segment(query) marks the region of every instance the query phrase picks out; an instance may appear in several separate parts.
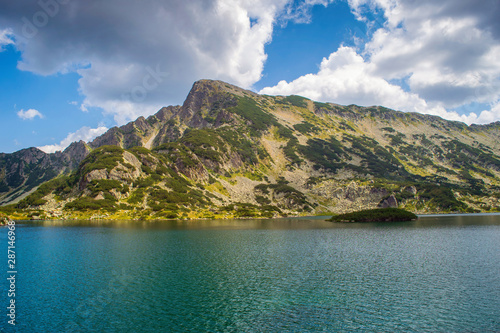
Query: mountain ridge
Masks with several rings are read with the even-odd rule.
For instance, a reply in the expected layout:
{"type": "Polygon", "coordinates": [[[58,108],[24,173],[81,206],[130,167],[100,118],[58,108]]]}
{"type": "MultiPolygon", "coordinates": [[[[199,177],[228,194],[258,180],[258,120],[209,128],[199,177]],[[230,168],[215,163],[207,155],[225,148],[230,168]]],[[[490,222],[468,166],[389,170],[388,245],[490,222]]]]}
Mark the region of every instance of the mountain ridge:
{"type": "Polygon", "coordinates": [[[262,216],[332,213],[379,206],[399,206],[419,213],[436,212],[497,211],[500,180],[500,151],[497,143],[500,136],[500,122],[483,125],[471,125],[445,120],[437,116],[395,111],[379,106],[365,107],[315,102],[300,96],[272,96],[260,95],[220,81],[202,80],[195,82],[183,105],[165,107],[147,118],[141,117],[120,127],[114,127],[87,144],[81,142],[87,149],[60,154],[61,164],[52,185],[21,200],[16,209],[36,211],[44,217],[49,210],[60,216],[81,215],[82,211],[91,211],[90,215],[140,218],[262,216]]]}

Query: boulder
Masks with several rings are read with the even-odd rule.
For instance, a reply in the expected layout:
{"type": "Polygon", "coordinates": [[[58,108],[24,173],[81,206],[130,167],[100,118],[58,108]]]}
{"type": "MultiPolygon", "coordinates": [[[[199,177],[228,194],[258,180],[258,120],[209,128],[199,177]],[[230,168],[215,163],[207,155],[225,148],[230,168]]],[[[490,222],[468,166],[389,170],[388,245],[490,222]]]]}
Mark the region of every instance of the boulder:
{"type": "Polygon", "coordinates": [[[390,195],[389,197],[381,201],[378,206],[382,208],[396,208],[398,207],[398,203],[397,200],[394,195],[390,195]]]}

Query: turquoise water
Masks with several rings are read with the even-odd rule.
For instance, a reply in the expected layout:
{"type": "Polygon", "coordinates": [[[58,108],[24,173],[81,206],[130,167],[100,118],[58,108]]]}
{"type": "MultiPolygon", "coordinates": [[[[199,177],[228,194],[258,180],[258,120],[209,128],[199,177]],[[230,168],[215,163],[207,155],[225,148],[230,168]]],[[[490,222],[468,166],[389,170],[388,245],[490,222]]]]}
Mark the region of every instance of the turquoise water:
{"type": "MultiPolygon", "coordinates": [[[[7,332],[331,332],[339,331],[416,332],[500,332],[500,216],[472,216],[422,217],[417,221],[392,224],[334,224],[318,219],[140,222],[41,222],[17,225],[17,324],[14,330],[2,314],[0,326],[7,332]]],[[[7,237],[5,227],[1,234],[2,248],[6,247],[7,237]]],[[[7,288],[6,279],[2,279],[2,295],[7,288]]],[[[3,295],[3,309],[8,305],[3,295]]]]}

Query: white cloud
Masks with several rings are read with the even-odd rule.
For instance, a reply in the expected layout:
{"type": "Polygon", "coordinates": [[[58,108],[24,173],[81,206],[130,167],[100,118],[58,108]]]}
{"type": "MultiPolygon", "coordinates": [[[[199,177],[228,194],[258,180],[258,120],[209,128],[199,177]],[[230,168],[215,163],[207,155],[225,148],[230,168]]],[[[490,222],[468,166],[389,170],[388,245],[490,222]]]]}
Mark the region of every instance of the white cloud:
{"type": "Polygon", "coordinates": [[[353,48],[343,46],[322,61],[318,73],[305,75],[289,83],[282,81],[275,86],[262,89],[260,93],[273,95],[280,94],[285,95],[296,94],[319,101],[333,101],[340,104],[355,104],[364,106],[381,105],[398,110],[447,115],[445,108],[435,107],[429,107],[425,101],[415,94],[406,92],[400,87],[389,83],[385,80],[373,74],[373,66],[362,58],[353,48]]]}
{"type": "Polygon", "coordinates": [[[4,46],[11,44],[15,44],[12,38],[12,30],[10,29],[2,29],[4,30],[0,30],[0,52],[3,50],[4,46]]]}
{"type": "MultiPolygon", "coordinates": [[[[333,0],[195,0],[191,1],[173,0],[106,0],[73,0],[68,2],[54,1],[57,6],[50,14],[36,2],[0,1],[0,30],[0,39],[10,43],[14,39],[23,56],[18,68],[44,75],[77,71],[81,77],[79,84],[84,100],[79,108],[84,111],[97,106],[114,116],[117,123],[122,124],[141,115],[147,116],[163,105],[182,103],[193,82],[201,78],[219,79],[247,88],[260,80],[266,59],[265,45],[271,42],[274,25],[278,23],[311,21],[310,10],[314,5],[327,6],[333,0]]],[[[445,111],[471,103],[493,103],[500,98],[500,44],[500,2],[496,0],[478,2],[467,0],[347,0],[357,18],[365,22],[373,34],[369,42],[358,49],[339,49],[324,60],[318,73],[312,73],[289,83],[283,82],[267,90],[282,94],[300,93],[328,101],[361,104],[379,104],[403,110],[439,114],[462,119],[461,115],[445,111]],[[402,80],[409,91],[393,83],[393,79],[402,80]],[[383,12],[383,21],[380,15],[364,15],[377,10],[383,12]]]]}
{"type": "Polygon", "coordinates": [[[21,69],[44,75],[76,71],[82,76],[79,82],[81,92],[85,97],[81,110],[99,106],[114,116],[117,122],[121,124],[145,113],[151,114],[164,105],[182,103],[194,81],[205,78],[223,80],[247,88],[259,80],[267,57],[264,48],[265,44],[271,41],[273,25],[290,0],[195,0],[191,1],[173,0],[164,1],[154,0],[137,1],[133,0],[73,0],[64,5],[58,5],[56,14],[47,16],[47,24],[39,24],[34,15],[45,10],[36,3],[0,2],[0,22],[6,22],[16,37],[17,46],[22,53],[22,61],[17,65],[21,69]],[[158,67],[161,75],[156,76],[158,67]]]}
{"type": "Polygon", "coordinates": [[[39,147],[38,148],[43,151],[47,153],[53,153],[57,151],[62,151],[66,148],[73,142],[82,140],[88,142],[92,140],[98,136],[106,132],[108,128],[103,126],[96,128],[92,128],[85,126],[75,132],[67,134],[67,137],[62,140],[59,144],[47,145],[39,147]]]}
{"type": "Polygon", "coordinates": [[[466,116],[461,116],[465,118],[464,122],[471,124],[471,123],[484,124],[495,122],[500,120],[500,102],[496,102],[490,109],[491,110],[483,110],[483,111],[479,113],[479,117],[476,113],[473,112],[466,116]]]}
{"type": "Polygon", "coordinates": [[[496,18],[500,13],[500,1],[485,4],[463,0],[445,0],[437,2],[433,0],[412,1],[408,0],[348,0],[353,12],[359,20],[366,22],[374,31],[370,41],[358,49],[342,47],[323,60],[318,73],[310,73],[290,82],[283,81],[274,87],[263,88],[260,92],[268,94],[299,94],[317,100],[334,102],[342,104],[381,105],[400,110],[434,114],[452,120],[460,120],[468,123],[500,120],[500,115],[495,108],[479,113],[459,114],[452,109],[472,103],[486,103],[495,105],[500,97],[500,24],[496,18]],[[365,13],[382,10],[386,20],[370,21],[365,13]],[[410,89],[405,90],[394,82],[398,81],[410,89]]]}
{"type": "Polygon", "coordinates": [[[17,112],[18,117],[22,119],[23,120],[31,120],[35,118],[35,117],[44,118],[44,116],[37,110],[33,109],[29,109],[27,110],[21,110],[17,112]]]}
{"type": "Polygon", "coordinates": [[[493,102],[500,96],[500,24],[497,18],[500,14],[500,3],[496,1],[475,2],[464,0],[444,0],[439,2],[431,0],[414,1],[404,0],[349,0],[353,10],[363,18],[364,6],[382,8],[387,22],[380,24],[371,41],[365,46],[364,54],[375,67],[375,73],[385,79],[406,78],[410,89],[428,102],[435,103],[449,109],[473,102],[493,102]]]}
{"type": "Polygon", "coordinates": [[[201,79],[219,79],[248,89],[260,79],[266,59],[265,45],[271,41],[273,28],[277,21],[293,20],[297,22],[307,22],[310,17],[310,9],[315,5],[326,5],[333,0],[305,0],[295,5],[293,0],[140,0],[73,0],[68,2],[56,1],[51,13],[40,6],[38,2],[22,3],[15,1],[0,1],[0,21],[10,27],[16,38],[16,46],[22,53],[22,61],[17,65],[21,69],[44,75],[77,71],[81,77],[79,81],[80,91],[84,96],[84,101],[80,108],[85,111],[92,107],[99,107],[115,117],[118,124],[122,124],[139,116],[154,113],[160,106],[182,103],[194,81],[201,79]],[[45,16],[47,21],[39,20],[45,16]]]}
{"type": "Polygon", "coordinates": [[[310,23],[312,18],[310,11],[313,6],[317,5],[321,5],[326,7],[335,0],[305,0],[301,2],[290,1],[285,7],[279,16],[279,20],[281,21],[282,25],[286,25],[288,21],[292,21],[296,23],[310,23]]]}

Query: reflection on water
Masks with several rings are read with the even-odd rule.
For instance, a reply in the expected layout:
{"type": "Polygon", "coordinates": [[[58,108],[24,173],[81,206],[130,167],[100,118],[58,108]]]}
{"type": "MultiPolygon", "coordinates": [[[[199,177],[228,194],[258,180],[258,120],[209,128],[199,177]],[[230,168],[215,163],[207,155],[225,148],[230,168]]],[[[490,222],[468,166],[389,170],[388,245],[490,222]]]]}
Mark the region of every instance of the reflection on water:
{"type": "MultiPolygon", "coordinates": [[[[324,217],[275,219],[171,221],[48,221],[20,223],[17,236],[18,279],[16,301],[18,332],[306,332],[359,331],[449,332],[500,332],[500,215],[461,216],[425,216],[416,221],[396,223],[345,224],[326,222],[324,217]]],[[[6,279],[1,279],[0,288],[6,290],[6,279]]],[[[0,242],[6,244],[6,234],[2,232],[0,242]]]]}
{"type": "Polygon", "coordinates": [[[331,216],[302,217],[271,219],[240,219],[206,220],[150,220],[146,221],[136,220],[62,220],[30,221],[20,222],[30,226],[57,227],[99,227],[145,229],[184,230],[207,229],[232,229],[236,230],[247,229],[266,229],[270,230],[291,229],[321,229],[344,228],[389,227],[440,227],[453,226],[482,225],[500,225],[500,213],[489,213],[487,214],[462,214],[420,215],[418,220],[414,221],[385,223],[335,223],[324,221],[331,216]]]}

